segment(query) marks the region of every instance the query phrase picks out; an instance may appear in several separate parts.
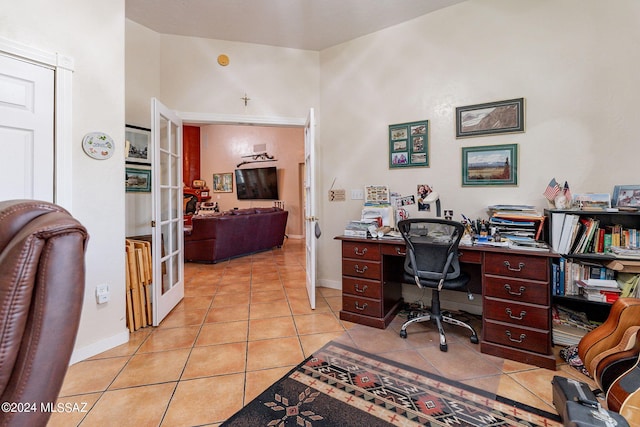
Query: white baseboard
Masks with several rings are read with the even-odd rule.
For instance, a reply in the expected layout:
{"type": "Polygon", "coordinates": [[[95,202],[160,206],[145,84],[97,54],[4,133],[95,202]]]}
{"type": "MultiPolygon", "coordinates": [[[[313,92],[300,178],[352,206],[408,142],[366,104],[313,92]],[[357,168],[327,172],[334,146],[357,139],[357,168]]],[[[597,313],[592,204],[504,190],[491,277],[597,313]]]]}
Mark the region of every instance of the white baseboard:
{"type": "Polygon", "coordinates": [[[322,279],[318,280],[317,285],[320,287],[324,287],[328,288],[341,290],[342,288],[342,282],[340,281],[325,279],[322,279]]]}
{"type": "Polygon", "coordinates": [[[103,340],[81,348],[74,348],[69,365],[71,365],[84,360],[125,343],[129,342],[129,330],[125,328],[122,332],[103,340]]]}

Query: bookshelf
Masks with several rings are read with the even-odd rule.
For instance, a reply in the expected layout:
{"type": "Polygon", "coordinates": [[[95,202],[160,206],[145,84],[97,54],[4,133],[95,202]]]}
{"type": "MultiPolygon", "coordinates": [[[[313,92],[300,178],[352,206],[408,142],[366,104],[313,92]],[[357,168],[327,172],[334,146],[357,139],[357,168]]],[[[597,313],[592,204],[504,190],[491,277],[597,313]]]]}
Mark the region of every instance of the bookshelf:
{"type": "MultiPolygon", "coordinates": [[[[633,256],[628,257],[617,255],[610,251],[610,246],[624,246],[628,245],[640,247],[640,212],[613,212],[598,210],[564,210],[548,209],[543,212],[547,218],[544,234],[544,238],[561,257],[559,263],[563,263],[584,266],[581,277],[572,277],[576,280],[589,279],[589,271],[604,271],[608,278],[615,278],[621,273],[640,273],[640,258],[633,256]],[[567,237],[568,228],[567,218],[574,218],[574,226],[567,237]],[[596,228],[589,229],[589,225],[596,228]],[[618,237],[613,236],[617,233],[618,237]]],[[[565,294],[556,288],[552,293],[554,302],[565,307],[585,312],[591,321],[601,322],[607,319],[611,306],[610,302],[589,300],[581,295],[565,294]]]]}

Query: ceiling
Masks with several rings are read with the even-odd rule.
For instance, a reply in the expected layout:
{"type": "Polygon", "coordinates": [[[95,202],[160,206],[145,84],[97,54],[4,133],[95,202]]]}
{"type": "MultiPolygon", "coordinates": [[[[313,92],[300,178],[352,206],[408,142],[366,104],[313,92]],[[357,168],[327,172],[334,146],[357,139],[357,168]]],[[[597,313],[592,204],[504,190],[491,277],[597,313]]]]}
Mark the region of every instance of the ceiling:
{"type": "Polygon", "coordinates": [[[251,43],[318,51],[415,18],[433,11],[459,3],[466,0],[125,0],[127,18],[159,33],[251,43]]]}

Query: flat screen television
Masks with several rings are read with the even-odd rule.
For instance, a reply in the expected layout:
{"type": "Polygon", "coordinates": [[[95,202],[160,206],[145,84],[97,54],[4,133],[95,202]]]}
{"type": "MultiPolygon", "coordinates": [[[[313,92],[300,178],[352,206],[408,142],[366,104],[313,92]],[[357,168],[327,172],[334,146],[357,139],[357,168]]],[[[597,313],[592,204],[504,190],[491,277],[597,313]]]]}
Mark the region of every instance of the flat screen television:
{"type": "Polygon", "coordinates": [[[278,188],[277,167],[264,167],[260,168],[236,169],[235,172],[237,196],[239,200],[275,200],[279,199],[278,188]]]}

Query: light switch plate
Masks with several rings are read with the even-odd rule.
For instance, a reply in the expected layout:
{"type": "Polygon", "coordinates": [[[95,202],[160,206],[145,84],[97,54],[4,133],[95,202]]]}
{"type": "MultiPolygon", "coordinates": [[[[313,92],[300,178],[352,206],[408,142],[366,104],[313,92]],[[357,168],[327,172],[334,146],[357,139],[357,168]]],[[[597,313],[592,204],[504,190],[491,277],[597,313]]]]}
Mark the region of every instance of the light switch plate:
{"type": "Polygon", "coordinates": [[[354,200],[364,200],[364,190],[362,189],[351,189],[351,199],[354,200]]]}

